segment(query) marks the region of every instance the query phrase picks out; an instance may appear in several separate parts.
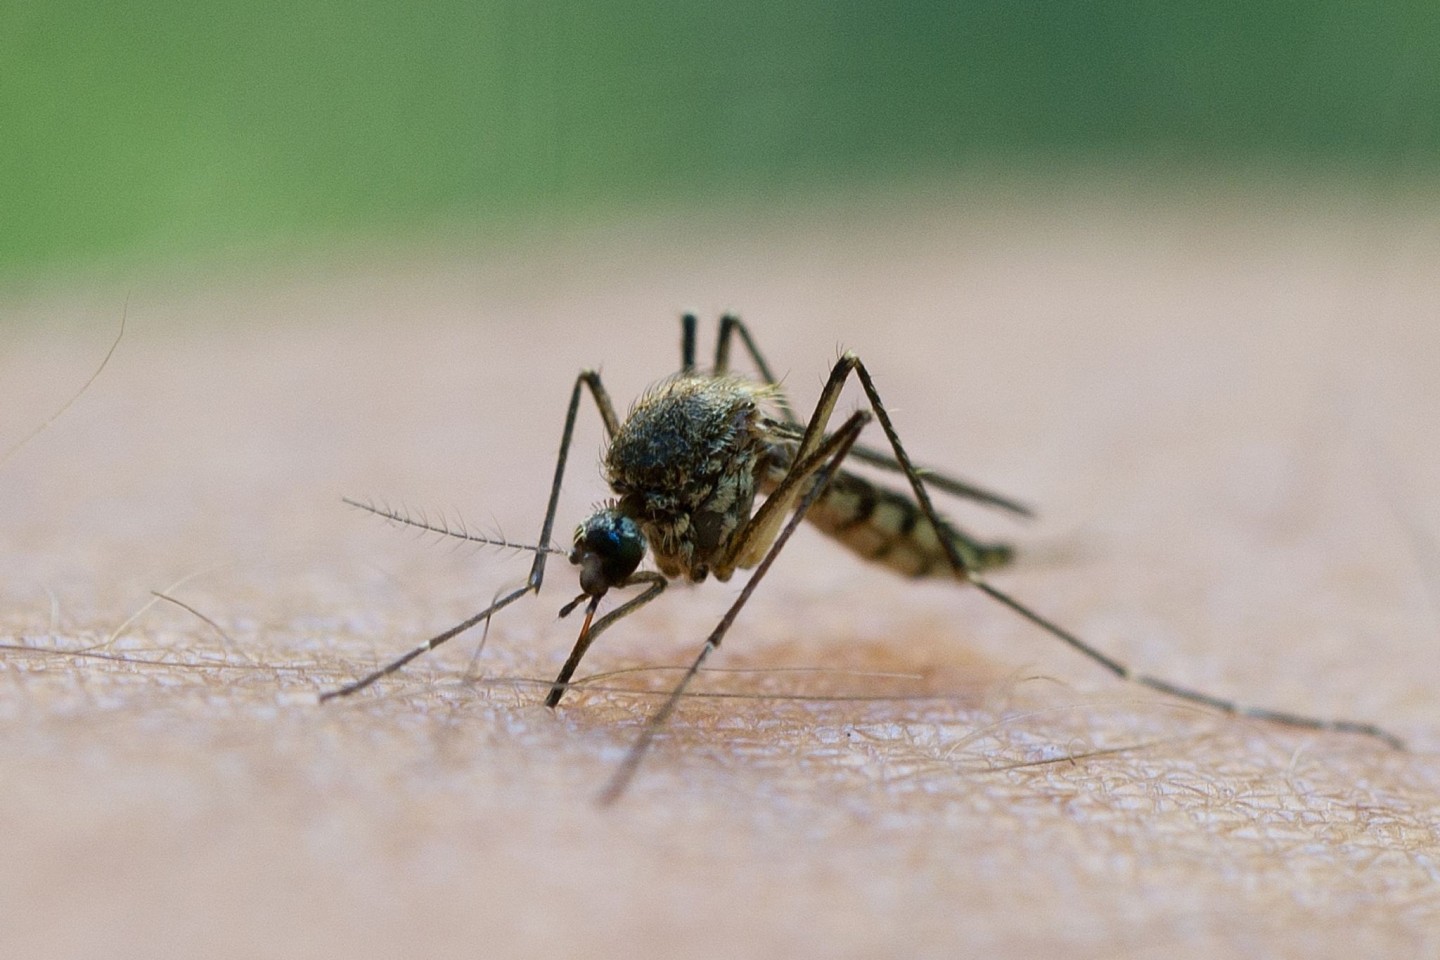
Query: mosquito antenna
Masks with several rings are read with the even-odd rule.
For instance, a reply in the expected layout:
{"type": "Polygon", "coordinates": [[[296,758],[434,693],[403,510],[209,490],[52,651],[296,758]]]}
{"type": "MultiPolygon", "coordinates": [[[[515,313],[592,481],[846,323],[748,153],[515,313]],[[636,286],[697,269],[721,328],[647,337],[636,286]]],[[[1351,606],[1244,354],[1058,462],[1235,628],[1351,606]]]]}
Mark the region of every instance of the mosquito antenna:
{"type": "Polygon", "coordinates": [[[416,529],[448,538],[502,548],[552,554],[567,554],[565,550],[550,546],[538,546],[513,542],[501,536],[487,536],[471,532],[461,518],[457,527],[444,518],[434,523],[425,515],[416,517],[404,511],[378,505],[371,501],[360,501],[342,496],[343,503],[377,516],[392,524],[416,529]]]}

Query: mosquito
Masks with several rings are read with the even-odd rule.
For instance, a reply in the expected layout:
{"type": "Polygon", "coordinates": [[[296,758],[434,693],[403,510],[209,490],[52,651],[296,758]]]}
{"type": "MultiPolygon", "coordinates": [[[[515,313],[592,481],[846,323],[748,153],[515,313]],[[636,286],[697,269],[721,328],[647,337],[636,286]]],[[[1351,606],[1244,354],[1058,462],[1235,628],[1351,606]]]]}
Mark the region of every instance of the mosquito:
{"type": "Polygon", "coordinates": [[[392,521],[479,542],[535,552],[528,580],[484,609],[358,680],[320,695],[323,701],[356,693],[478,624],[542,585],[548,556],[563,552],[579,570],[580,594],[561,608],[562,618],[583,605],[584,617],[575,646],[547,693],[546,706],[557,706],[590,645],[609,627],[657,598],[671,581],[730,580],[738,569],[754,571],[668,696],[649,719],[600,796],[604,804],[622,795],[656,736],[803,520],[859,555],[910,578],[945,577],[970,585],[1123,680],[1221,712],[1300,728],[1365,735],[1402,750],[1402,740],[1372,723],[1321,718],[1247,705],[1137,672],[988,582],[985,573],[1012,560],[1011,546],[977,540],[937,512],[931,489],[1021,516],[1031,516],[1028,506],[965,481],[915,464],[903,445],[865,363],[848,351],[835,363],[809,421],[800,422],[747,327],[733,314],[721,317],[712,371],[700,372],[696,365],[696,317],[682,317],[681,370],[649,387],[622,422],[596,371],[581,371],[571,392],[549,498],[536,546],[451,529],[368,503],[346,501],[392,521]],[[577,415],[585,391],[593,398],[609,440],[602,467],[614,495],[578,526],[569,552],[549,546],[577,415]],[[868,402],[831,431],[830,425],[841,392],[853,376],[868,402]],[[891,489],[844,468],[852,460],[903,476],[908,490],[891,489]],[[760,375],[758,380],[731,373],[730,354],[737,339],[760,375]],[[859,444],[860,434],[872,420],[878,423],[887,445],[879,449],[859,444]],[[611,590],[640,590],[597,620],[596,613],[611,590]],[[657,570],[639,569],[648,552],[657,570]]]}

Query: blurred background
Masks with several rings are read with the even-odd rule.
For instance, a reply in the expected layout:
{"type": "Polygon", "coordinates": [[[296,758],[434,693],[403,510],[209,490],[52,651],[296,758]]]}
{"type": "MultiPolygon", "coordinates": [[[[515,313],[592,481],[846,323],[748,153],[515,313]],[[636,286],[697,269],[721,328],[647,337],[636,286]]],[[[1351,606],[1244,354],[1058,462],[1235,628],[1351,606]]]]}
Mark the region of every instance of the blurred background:
{"type": "Polygon", "coordinates": [[[1440,6],[1429,0],[1356,3],[1348,0],[1057,2],[982,0],[875,5],[815,0],[707,4],[625,0],[591,3],[434,0],[430,3],[141,0],[127,5],[9,0],[0,16],[0,288],[82,273],[128,277],[142,265],[263,262],[337,244],[484,243],[554,224],[609,222],[655,211],[836,200],[863,190],[910,192],[1044,180],[1175,189],[1240,181],[1401,196],[1427,182],[1440,164],[1440,6]]]}

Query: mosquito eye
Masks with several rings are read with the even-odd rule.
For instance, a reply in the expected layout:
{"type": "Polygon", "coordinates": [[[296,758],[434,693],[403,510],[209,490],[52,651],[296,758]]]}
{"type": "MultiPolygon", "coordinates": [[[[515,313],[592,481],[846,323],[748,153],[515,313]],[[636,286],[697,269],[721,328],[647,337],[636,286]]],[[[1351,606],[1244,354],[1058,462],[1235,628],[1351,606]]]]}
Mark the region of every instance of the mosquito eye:
{"type": "Polygon", "coordinates": [[[581,567],[580,579],[582,591],[592,596],[597,596],[622,583],[634,572],[645,555],[646,542],[638,526],[631,518],[607,509],[598,512],[585,521],[575,532],[575,546],[570,555],[571,562],[581,567]]]}

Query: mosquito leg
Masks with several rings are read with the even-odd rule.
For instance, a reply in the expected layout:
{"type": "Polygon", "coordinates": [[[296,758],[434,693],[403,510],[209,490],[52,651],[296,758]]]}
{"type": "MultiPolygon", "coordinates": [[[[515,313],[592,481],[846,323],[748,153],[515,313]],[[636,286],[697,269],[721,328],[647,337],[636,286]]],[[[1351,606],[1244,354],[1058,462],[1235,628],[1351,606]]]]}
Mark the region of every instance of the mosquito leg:
{"type": "MultiPolygon", "coordinates": [[[[930,486],[952,495],[1002,509],[1022,517],[1034,517],[1034,510],[1015,499],[988,490],[976,484],[921,466],[920,471],[930,486]]],[[[744,323],[736,316],[727,313],[721,318],[716,355],[716,374],[724,373],[728,369],[731,337],[738,336],[762,377],[767,384],[778,387],[778,382],[744,323]]],[[[885,452],[857,443],[852,450],[850,456],[863,462],[891,471],[903,472],[899,463],[885,452]]],[[[782,394],[777,401],[783,415],[785,425],[798,430],[803,426],[782,394]]]]}
{"type": "MultiPolygon", "coordinates": [[[[717,573],[727,573],[737,568],[749,568],[759,563],[780,531],[786,516],[805,492],[803,482],[820,466],[815,457],[839,434],[826,434],[826,429],[844,385],[844,377],[836,370],[824,387],[808,425],[799,437],[794,454],[783,478],[750,520],[736,534],[722,562],[716,565],[717,573]]],[[[847,453],[853,445],[847,445],[847,453]]]]}
{"type": "MultiPolygon", "coordinates": [[[[1177,698],[1233,715],[1244,716],[1300,728],[1361,734],[1378,739],[1401,750],[1404,744],[1395,736],[1373,724],[1355,721],[1318,718],[1241,704],[1136,672],[983,580],[975,570],[968,569],[951,539],[941,537],[940,541],[955,574],[1009,609],[1073,648],[1117,677],[1177,698]]],[[[838,362],[832,375],[832,384],[837,376],[842,380],[852,371],[857,375],[877,419],[889,442],[897,463],[906,477],[926,518],[938,527],[940,520],[931,501],[921,473],[914,466],[902,445],[868,371],[857,357],[847,354],[838,362]]]]}
{"type": "Polygon", "coordinates": [[[973,586],[1019,615],[1069,645],[1119,678],[1180,699],[1209,707],[1230,715],[1243,716],[1284,725],[1307,729],[1358,734],[1375,738],[1398,750],[1406,749],[1403,740],[1375,724],[1359,721],[1310,717],[1290,712],[1246,705],[1189,688],[1158,678],[1137,672],[1095,648],[1072,633],[1030,609],[975,575],[966,576],[973,586]]]}
{"type": "Polygon", "coordinates": [[[668,582],[660,573],[641,571],[631,576],[629,580],[620,586],[630,586],[642,583],[649,584],[643,592],[632,598],[591,625],[587,620],[569,657],[556,678],[545,701],[547,707],[555,707],[569,688],[569,683],[579,663],[595,639],[617,621],[652,601],[664,590],[668,582]]]}
{"type": "Polygon", "coordinates": [[[697,317],[692,313],[685,313],[682,317],[682,339],[681,352],[682,356],[681,373],[687,375],[695,374],[696,340],[697,317]]]}
{"type": "MultiPolygon", "coordinates": [[[[479,613],[416,646],[406,653],[362,678],[344,686],[321,694],[321,702],[355,693],[403,667],[411,661],[480,623],[527,593],[538,592],[543,582],[545,566],[550,551],[538,549],[525,585],[507,594],[479,613]]],[[[553,530],[560,492],[582,395],[582,387],[589,389],[609,435],[613,436],[618,429],[618,419],[611,401],[596,371],[584,371],[577,376],[568,405],[557,461],[545,515],[537,544],[542,548],[548,547],[553,530]]]]}
{"type": "Polygon", "coordinates": [[[619,429],[620,423],[613,404],[601,381],[598,371],[586,370],[579,374],[567,414],[566,430],[562,438],[562,449],[561,462],[563,466],[564,452],[568,447],[573,426],[573,421],[578,404],[574,394],[578,393],[580,383],[584,383],[591,393],[605,427],[607,436],[612,437],[619,429]]]}
{"type": "Polygon", "coordinates": [[[863,409],[851,415],[837,432],[828,437],[813,457],[791,469],[791,475],[805,472],[796,482],[813,477],[808,490],[800,500],[788,523],[782,528],[740,593],[706,640],[698,655],[658,710],[652,715],[598,799],[602,805],[608,805],[620,797],[633,777],[656,734],[674,712],[684,692],[711,653],[719,647],[728,630],[788,540],[831,479],[870,417],[863,409]]]}
{"type": "Polygon", "coordinates": [[[785,395],[778,391],[779,382],[769,366],[748,329],[738,316],[728,313],[721,316],[716,348],[714,371],[717,376],[726,375],[729,369],[731,341],[733,336],[738,336],[765,383],[777,388],[775,401],[788,425],[799,426],[800,422],[785,395]]]}
{"type": "MultiPolygon", "coordinates": [[[[928,488],[939,490],[957,497],[974,501],[986,506],[1002,509],[1021,517],[1030,518],[1035,515],[1032,508],[1014,499],[922,465],[916,465],[917,470],[925,480],[928,488]]],[[[871,447],[858,444],[850,452],[850,458],[896,473],[903,473],[901,466],[890,454],[871,447]]],[[[773,432],[786,440],[797,441],[803,436],[803,426],[771,421],[769,425],[773,432]]]]}
{"type": "Polygon", "coordinates": [[[481,612],[420,644],[401,656],[358,680],[338,688],[324,692],[319,697],[320,702],[350,695],[364,689],[384,677],[397,671],[418,657],[491,617],[493,614],[531,591],[531,585],[527,584],[502,597],[481,612]]]}
{"type": "MultiPolygon", "coordinates": [[[[1031,518],[1035,516],[1034,509],[1023,503],[970,482],[921,466],[916,468],[928,486],[956,497],[973,501],[984,505],[1001,509],[1021,517],[1031,518]]],[[[904,473],[903,469],[896,460],[880,451],[857,445],[851,452],[852,458],[886,470],[904,473]]]]}

